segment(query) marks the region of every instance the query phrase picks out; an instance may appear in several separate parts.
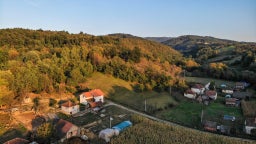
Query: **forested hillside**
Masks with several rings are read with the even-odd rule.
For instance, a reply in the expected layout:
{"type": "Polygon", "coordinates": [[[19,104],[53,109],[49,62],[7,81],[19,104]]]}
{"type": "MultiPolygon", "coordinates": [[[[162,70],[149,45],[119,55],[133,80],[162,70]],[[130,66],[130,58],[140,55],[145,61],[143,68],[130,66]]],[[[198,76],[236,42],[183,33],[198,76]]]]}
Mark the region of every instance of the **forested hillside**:
{"type": "Polygon", "coordinates": [[[193,73],[189,73],[193,76],[208,77],[237,81],[247,81],[256,85],[256,43],[244,42],[238,42],[234,41],[215,38],[206,36],[207,37],[188,35],[189,36],[184,36],[173,38],[162,43],[173,47],[177,50],[184,54],[184,56],[189,57],[201,65],[197,68],[193,70],[189,69],[187,70],[193,73]]]}
{"type": "Polygon", "coordinates": [[[1,29],[0,34],[0,104],[11,104],[12,99],[20,100],[29,92],[33,92],[37,93],[44,92],[51,93],[65,91],[74,92],[83,88],[81,85],[95,71],[101,72],[105,74],[109,74],[122,79],[133,82],[141,91],[148,90],[164,91],[169,85],[182,84],[181,80],[178,78],[182,70],[179,66],[186,65],[189,61],[185,60],[180,53],[167,46],[140,38],[131,36],[127,37],[118,35],[98,36],[89,35],[82,32],[78,34],[70,34],[64,31],[48,31],[38,30],[16,29],[1,29]]]}

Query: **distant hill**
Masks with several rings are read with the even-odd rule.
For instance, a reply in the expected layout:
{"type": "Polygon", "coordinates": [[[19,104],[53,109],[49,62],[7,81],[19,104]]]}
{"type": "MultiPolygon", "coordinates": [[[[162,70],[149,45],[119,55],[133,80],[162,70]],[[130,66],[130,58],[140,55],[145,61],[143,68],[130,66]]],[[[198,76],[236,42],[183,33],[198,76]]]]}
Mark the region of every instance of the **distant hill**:
{"type": "Polygon", "coordinates": [[[161,43],[171,39],[173,37],[145,37],[145,39],[157,42],[161,43]]]}
{"type": "Polygon", "coordinates": [[[220,39],[208,36],[204,36],[188,35],[184,35],[186,36],[182,36],[175,38],[170,39],[162,42],[164,44],[172,47],[177,50],[181,52],[185,55],[191,55],[193,56],[200,47],[209,46],[213,46],[215,47],[232,45],[239,42],[232,41],[230,40],[220,39]]]}

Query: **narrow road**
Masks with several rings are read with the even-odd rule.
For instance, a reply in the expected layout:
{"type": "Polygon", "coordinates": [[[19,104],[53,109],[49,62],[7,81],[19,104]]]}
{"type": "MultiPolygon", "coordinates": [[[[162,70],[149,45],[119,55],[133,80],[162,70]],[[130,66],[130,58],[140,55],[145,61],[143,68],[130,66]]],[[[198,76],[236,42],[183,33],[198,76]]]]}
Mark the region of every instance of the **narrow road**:
{"type": "Polygon", "coordinates": [[[206,133],[210,134],[208,133],[218,136],[222,136],[228,138],[236,139],[238,140],[252,143],[256,143],[256,141],[253,140],[240,138],[227,136],[218,134],[212,133],[206,131],[202,131],[195,129],[183,126],[172,122],[161,119],[144,113],[137,111],[127,107],[121,105],[109,100],[104,100],[108,103],[105,106],[104,104],[105,107],[110,106],[115,106],[131,112],[142,116],[158,122],[160,122],[168,125],[180,127],[180,128],[184,128],[188,129],[202,133],[206,133]]]}

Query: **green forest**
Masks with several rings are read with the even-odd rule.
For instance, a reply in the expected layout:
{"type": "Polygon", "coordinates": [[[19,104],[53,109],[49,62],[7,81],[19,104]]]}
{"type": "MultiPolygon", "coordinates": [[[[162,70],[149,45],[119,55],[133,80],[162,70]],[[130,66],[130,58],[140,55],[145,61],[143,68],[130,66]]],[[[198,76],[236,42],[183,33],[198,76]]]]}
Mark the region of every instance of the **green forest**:
{"type": "Polygon", "coordinates": [[[82,32],[78,34],[70,34],[65,31],[53,31],[33,30],[16,28],[14,29],[0,29],[0,105],[9,105],[16,101],[21,101],[28,92],[39,93],[44,92],[48,93],[63,92],[69,92],[73,93],[84,88],[82,84],[93,72],[99,72],[113,76],[134,83],[134,87],[139,91],[153,90],[159,92],[166,90],[171,85],[180,86],[184,86],[184,81],[179,78],[183,67],[184,67],[194,61],[183,58],[181,54],[175,50],[167,46],[141,38],[123,34],[119,34],[102,36],[95,36],[86,34],[82,32]]]}

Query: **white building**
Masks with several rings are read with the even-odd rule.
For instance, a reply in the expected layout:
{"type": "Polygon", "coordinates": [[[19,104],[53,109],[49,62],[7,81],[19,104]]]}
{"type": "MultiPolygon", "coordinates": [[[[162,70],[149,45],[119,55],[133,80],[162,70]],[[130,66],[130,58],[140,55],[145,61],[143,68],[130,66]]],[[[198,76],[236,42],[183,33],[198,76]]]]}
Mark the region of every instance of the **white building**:
{"type": "Polygon", "coordinates": [[[104,100],[104,93],[99,89],[95,89],[88,92],[85,92],[80,95],[80,103],[86,105],[91,102],[97,102],[101,101],[103,104],[104,100]]]}
{"type": "Polygon", "coordinates": [[[217,98],[217,92],[212,90],[208,90],[210,91],[206,91],[205,95],[212,99],[212,100],[216,100],[217,98]]]}
{"type": "Polygon", "coordinates": [[[76,104],[70,101],[68,101],[64,103],[61,105],[61,111],[66,114],[74,114],[78,112],[79,112],[79,105],[76,104]]]}
{"type": "Polygon", "coordinates": [[[189,89],[188,90],[187,89],[185,93],[184,91],[184,96],[188,98],[195,99],[196,97],[196,93],[189,89]]]}
{"type": "Polygon", "coordinates": [[[256,118],[247,118],[245,121],[245,130],[246,134],[251,134],[251,130],[254,129],[256,129],[256,118]]]}
{"type": "Polygon", "coordinates": [[[195,85],[191,87],[191,90],[197,94],[203,94],[205,90],[205,87],[203,85],[199,84],[195,84],[195,85]]]}

